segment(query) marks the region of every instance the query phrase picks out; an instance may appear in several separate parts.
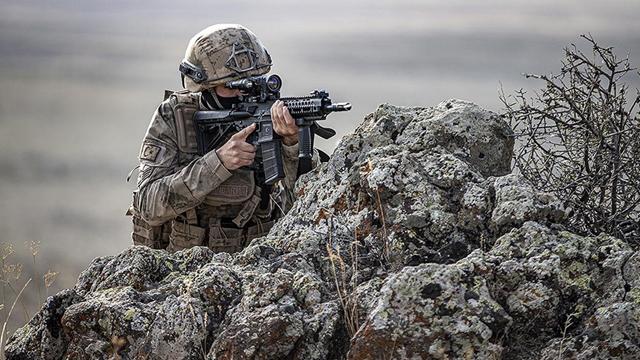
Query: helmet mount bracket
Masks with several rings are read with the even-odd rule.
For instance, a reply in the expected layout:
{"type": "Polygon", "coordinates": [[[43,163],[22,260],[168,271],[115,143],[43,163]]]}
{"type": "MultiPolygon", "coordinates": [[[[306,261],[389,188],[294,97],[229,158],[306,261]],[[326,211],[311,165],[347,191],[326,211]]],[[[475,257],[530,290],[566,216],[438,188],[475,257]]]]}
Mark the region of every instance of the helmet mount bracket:
{"type": "Polygon", "coordinates": [[[200,68],[186,60],[183,60],[179,66],[179,71],[183,74],[188,77],[196,83],[199,84],[207,80],[208,78],[204,70],[200,68]]]}
{"type": "Polygon", "coordinates": [[[226,67],[235,72],[240,73],[248,72],[257,68],[256,64],[257,64],[258,55],[253,49],[249,48],[238,42],[234,42],[232,46],[231,54],[225,64],[226,67]],[[245,57],[248,61],[248,66],[242,67],[241,57],[245,57]]]}

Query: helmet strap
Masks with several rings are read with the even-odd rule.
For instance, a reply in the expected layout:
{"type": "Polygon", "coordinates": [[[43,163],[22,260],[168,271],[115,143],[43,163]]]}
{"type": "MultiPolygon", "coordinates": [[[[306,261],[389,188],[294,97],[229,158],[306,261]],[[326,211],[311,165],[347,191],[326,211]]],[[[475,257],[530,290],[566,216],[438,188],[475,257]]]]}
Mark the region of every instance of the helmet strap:
{"type": "Polygon", "coordinates": [[[203,91],[203,99],[209,108],[216,108],[220,110],[233,108],[233,106],[241,101],[238,97],[228,97],[230,98],[220,96],[216,94],[215,90],[214,88],[203,91]]]}

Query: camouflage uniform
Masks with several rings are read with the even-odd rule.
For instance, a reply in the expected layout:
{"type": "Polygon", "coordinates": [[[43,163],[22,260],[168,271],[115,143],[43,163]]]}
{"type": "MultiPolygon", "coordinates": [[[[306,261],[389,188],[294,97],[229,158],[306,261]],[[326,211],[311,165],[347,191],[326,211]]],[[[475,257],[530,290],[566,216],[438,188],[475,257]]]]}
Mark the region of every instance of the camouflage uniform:
{"type": "MultiPolygon", "coordinates": [[[[187,77],[183,79],[188,90],[173,93],[162,102],[154,114],[142,144],[140,155],[140,170],[137,183],[138,188],[134,193],[132,211],[134,226],[133,243],[173,251],[200,245],[208,246],[215,251],[235,252],[240,250],[252,239],[266,234],[276,219],[289,207],[292,196],[292,189],[296,179],[298,146],[283,146],[285,178],[276,186],[263,188],[257,184],[254,172],[247,169],[227,170],[213,150],[202,156],[198,155],[192,115],[196,110],[211,110],[200,91],[230,79],[223,71],[214,71],[221,64],[216,64],[216,59],[223,59],[229,63],[228,56],[215,56],[215,47],[238,39],[232,28],[229,35],[225,26],[221,28],[209,28],[204,37],[201,33],[195,36],[191,43],[184,61],[198,69],[204,69],[206,81],[198,83],[187,77]],[[199,49],[205,62],[191,56],[193,48],[199,49]]],[[[268,66],[256,67],[234,77],[247,76],[266,73],[271,66],[269,54],[265,52],[257,55],[268,58],[268,66]]],[[[250,55],[231,60],[231,66],[241,70],[249,68],[250,62],[257,60],[250,55]]],[[[233,48],[251,49],[252,44],[232,42],[233,48]]]]}

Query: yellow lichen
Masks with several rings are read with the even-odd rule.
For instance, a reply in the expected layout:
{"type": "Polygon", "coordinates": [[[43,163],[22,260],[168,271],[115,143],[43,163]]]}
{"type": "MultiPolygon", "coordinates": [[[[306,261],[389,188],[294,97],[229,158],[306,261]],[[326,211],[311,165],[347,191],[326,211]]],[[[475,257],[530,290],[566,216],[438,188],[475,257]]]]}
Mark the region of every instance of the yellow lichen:
{"type": "Polygon", "coordinates": [[[633,287],[627,294],[627,296],[630,301],[632,301],[637,304],[640,304],[640,288],[636,287],[633,287]]]}
{"type": "Polygon", "coordinates": [[[125,313],[124,315],[124,319],[127,321],[131,321],[134,317],[136,314],[136,309],[134,308],[129,308],[125,313]]]}
{"type": "Polygon", "coordinates": [[[590,287],[591,277],[587,273],[588,270],[586,265],[584,263],[577,261],[573,261],[572,263],[565,267],[561,273],[563,280],[570,284],[586,290],[590,290],[592,288],[590,287]]]}

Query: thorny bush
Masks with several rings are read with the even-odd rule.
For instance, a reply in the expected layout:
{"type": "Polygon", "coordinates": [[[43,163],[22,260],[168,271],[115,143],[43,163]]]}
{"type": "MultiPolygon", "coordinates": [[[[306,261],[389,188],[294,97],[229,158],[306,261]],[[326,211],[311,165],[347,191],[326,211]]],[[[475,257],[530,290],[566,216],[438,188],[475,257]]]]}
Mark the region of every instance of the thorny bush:
{"type": "Polygon", "coordinates": [[[506,109],[505,115],[514,130],[518,146],[514,154],[514,165],[524,176],[541,190],[554,193],[566,202],[572,212],[568,224],[574,231],[584,234],[595,234],[605,232],[624,239],[633,244],[640,244],[640,233],[638,226],[640,207],[640,145],[640,92],[637,88],[631,91],[625,81],[635,74],[628,56],[620,58],[614,53],[613,48],[600,46],[591,35],[581,35],[582,39],[590,49],[586,53],[573,44],[564,49],[565,54],[559,74],[546,75],[524,74],[528,78],[540,79],[545,86],[531,97],[522,89],[509,96],[502,92],[500,98],[506,109]]]}

